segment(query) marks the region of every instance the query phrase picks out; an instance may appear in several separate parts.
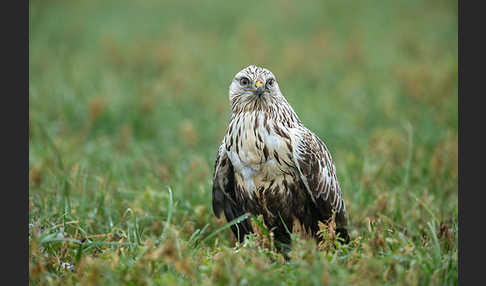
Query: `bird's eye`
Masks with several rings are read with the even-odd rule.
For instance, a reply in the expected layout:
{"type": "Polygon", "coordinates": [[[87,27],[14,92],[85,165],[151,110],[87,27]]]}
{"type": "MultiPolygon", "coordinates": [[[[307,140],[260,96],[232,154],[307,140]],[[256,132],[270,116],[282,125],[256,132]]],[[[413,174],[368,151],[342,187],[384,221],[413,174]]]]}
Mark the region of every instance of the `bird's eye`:
{"type": "Polygon", "coordinates": [[[245,86],[247,86],[249,83],[249,79],[245,77],[242,77],[240,80],[240,85],[245,86]]]}
{"type": "Polygon", "coordinates": [[[271,79],[267,80],[266,86],[269,87],[273,87],[275,82],[275,80],[274,79],[271,79]]]}

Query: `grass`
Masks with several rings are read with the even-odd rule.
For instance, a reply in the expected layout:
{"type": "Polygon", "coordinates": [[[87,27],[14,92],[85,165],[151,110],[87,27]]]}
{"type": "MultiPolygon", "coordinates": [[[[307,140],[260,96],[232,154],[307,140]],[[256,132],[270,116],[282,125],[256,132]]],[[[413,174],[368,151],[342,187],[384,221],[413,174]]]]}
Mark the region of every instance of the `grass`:
{"type": "Polygon", "coordinates": [[[457,1],[308,1],[305,5],[287,1],[206,2],[190,1],[30,1],[29,88],[29,278],[32,285],[80,284],[119,285],[458,285],[458,234],[457,1]],[[258,219],[255,223],[259,231],[241,245],[236,243],[225,221],[216,219],[211,210],[211,175],[216,152],[229,120],[228,84],[235,73],[250,63],[264,66],[273,71],[283,92],[304,123],[324,140],[333,155],[349,213],[352,242],[346,247],[334,242],[332,233],[323,228],[321,233],[328,238],[323,246],[304,239],[302,232],[293,235],[292,259],[287,263],[274,250],[271,237],[258,219]]]}

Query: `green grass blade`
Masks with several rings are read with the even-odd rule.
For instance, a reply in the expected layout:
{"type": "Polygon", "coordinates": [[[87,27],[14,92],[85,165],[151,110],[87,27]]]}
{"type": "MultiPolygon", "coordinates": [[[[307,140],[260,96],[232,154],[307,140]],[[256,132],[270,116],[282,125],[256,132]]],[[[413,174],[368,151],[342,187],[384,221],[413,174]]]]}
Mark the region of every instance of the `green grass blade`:
{"type": "Polygon", "coordinates": [[[246,213],[237,218],[236,218],[231,221],[227,223],[210,234],[205,238],[202,241],[202,243],[204,243],[209,240],[215,236],[219,233],[229,228],[234,225],[239,223],[250,217],[250,213],[246,213]]]}

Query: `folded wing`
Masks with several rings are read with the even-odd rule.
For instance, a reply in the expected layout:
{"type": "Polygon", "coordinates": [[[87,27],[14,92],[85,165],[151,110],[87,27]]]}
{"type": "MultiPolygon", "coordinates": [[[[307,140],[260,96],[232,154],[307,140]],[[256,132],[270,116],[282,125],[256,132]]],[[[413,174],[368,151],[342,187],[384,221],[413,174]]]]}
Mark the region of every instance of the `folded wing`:
{"type": "MultiPolygon", "coordinates": [[[[235,185],[234,172],[232,164],[227,155],[223,144],[219,147],[214,169],[212,197],[213,210],[214,214],[219,218],[223,211],[228,222],[246,213],[237,202],[236,204],[235,185]]],[[[240,242],[242,242],[246,234],[254,232],[248,219],[245,220],[232,226],[231,227],[233,232],[240,242]]]]}
{"type": "Polygon", "coordinates": [[[294,148],[294,159],[299,171],[302,180],[315,203],[321,215],[320,220],[324,221],[330,218],[334,210],[336,214],[335,220],[337,229],[344,228],[347,223],[347,219],[346,208],[336,174],[336,169],[331,156],[324,143],[314,134],[308,130],[304,130],[296,138],[296,148],[294,148]]]}

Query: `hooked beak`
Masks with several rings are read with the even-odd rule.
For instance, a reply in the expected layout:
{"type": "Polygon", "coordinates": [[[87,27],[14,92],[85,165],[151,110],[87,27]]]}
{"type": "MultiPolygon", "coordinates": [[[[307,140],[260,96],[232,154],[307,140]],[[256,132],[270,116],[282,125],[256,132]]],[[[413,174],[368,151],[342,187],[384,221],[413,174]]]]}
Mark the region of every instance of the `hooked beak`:
{"type": "Polygon", "coordinates": [[[264,90],[264,83],[260,80],[258,80],[255,84],[255,91],[254,91],[256,95],[261,96],[263,94],[264,90]]]}

